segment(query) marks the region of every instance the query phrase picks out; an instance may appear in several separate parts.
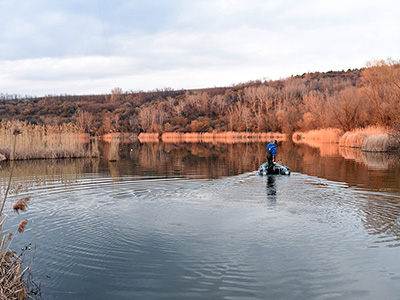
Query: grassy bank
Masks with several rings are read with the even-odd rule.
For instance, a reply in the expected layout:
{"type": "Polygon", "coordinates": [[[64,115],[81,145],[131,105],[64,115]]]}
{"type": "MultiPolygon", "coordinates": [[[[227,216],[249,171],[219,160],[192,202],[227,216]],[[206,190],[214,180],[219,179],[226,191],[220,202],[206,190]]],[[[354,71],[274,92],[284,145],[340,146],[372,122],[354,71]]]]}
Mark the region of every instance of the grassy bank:
{"type": "Polygon", "coordinates": [[[43,159],[66,158],[89,157],[97,152],[91,147],[85,147],[85,144],[89,144],[90,139],[88,134],[80,133],[74,124],[65,124],[57,126],[46,126],[29,124],[25,122],[22,123],[0,122],[0,156],[4,159],[13,159],[17,160],[30,159],[43,159]],[[12,130],[18,130],[20,133],[15,145],[15,154],[13,155],[11,150],[13,146],[12,130]]]}

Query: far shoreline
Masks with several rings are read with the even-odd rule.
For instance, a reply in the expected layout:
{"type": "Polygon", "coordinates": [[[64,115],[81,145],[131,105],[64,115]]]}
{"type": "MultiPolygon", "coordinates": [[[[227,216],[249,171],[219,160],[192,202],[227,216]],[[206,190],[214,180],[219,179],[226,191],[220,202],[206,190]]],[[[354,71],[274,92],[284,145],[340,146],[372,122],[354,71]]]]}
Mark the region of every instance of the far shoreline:
{"type": "MultiPolygon", "coordinates": [[[[13,159],[18,160],[31,159],[93,157],[99,157],[98,142],[100,141],[111,144],[111,154],[110,161],[116,161],[118,154],[119,144],[136,142],[145,143],[168,143],[172,144],[193,143],[231,144],[242,143],[268,143],[276,140],[277,142],[290,141],[296,144],[302,143],[319,148],[328,144],[337,146],[341,148],[357,148],[365,152],[400,153],[400,134],[386,128],[374,126],[344,132],[337,128],[326,128],[288,134],[277,132],[239,132],[235,131],[207,132],[142,132],[138,134],[131,132],[114,132],[103,135],[90,137],[89,133],[83,133],[73,126],[69,125],[51,127],[33,126],[24,123],[21,128],[22,135],[18,138],[16,152],[13,159]]],[[[10,149],[12,138],[11,130],[5,127],[0,134],[0,160],[13,160],[10,149]]]]}

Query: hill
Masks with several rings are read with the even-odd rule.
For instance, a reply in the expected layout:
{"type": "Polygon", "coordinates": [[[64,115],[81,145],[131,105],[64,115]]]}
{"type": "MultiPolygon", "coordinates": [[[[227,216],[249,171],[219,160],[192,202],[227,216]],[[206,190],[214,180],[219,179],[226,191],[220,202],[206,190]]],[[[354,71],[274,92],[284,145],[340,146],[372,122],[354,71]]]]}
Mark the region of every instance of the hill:
{"type": "MultiPolygon", "coordinates": [[[[269,81],[251,81],[227,87],[220,87],[191,90],[177,90],[167,89],[151,91],[124,92],[119,88],[113,89],[110,94],[100,95],[49,95],[45,97],[22,97],[6,95],[0,95],[0,121],[6,121],[16,119],[38,124],[52,124],[75,123],[85,131],[95,134],[102,134],[115,131],[126,132],[205,132],[233,130],[258,132],[275,131],[290,133],[296,130],[304,130],[334,126],[347,130],[355,127],[368,125],[375,122],[390,126],[397,118],[392,115],[374,120],[368,117],[372,111],[378,112],[384,108],[386,104],[378,107],[368,93],[368,89],[372,88],[370,78],[393,74],[393,79],[398,81],[399,65],[391,61],[381,62],[367,68],[350,70],[308,73],[279,80],[269,81]]],[[[393,104],[399,102],[394,93],[388,91],[384,98],[378,99],[380,103],[389,101],[393,104]]],[[[384,81],[382,85],[389,86],[384,81]]]]}

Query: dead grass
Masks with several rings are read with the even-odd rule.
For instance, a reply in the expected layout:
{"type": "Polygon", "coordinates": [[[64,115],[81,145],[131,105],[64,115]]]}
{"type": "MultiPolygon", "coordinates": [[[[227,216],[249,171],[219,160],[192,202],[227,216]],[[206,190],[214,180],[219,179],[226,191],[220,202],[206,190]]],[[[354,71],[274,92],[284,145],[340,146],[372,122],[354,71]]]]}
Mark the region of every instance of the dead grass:
{"type": "MultiPolygon", "coordinates": [[[[24,247],[18,256],[17,252],[10,249],[11,243],[15,235],[11,232],[7,234],[3,234],[3,226],[5,221],[10,219],[9,217],[10,213],[4,213],[5,205],[9,196],[15,163],[15,161],[11,159],[11,165],[7,187],[6,187],[0,210],[0,299],[35,299],[29,295],[27,284],[29,281],[29,274],[32,264],[24,269],[23,262],[26,250],[30,249],[28,246],[24,247]]],[[[12,145],[11,152],[11,157],[15,158],[17,135],[23,134],[20,125],[14,127],[10,130],[12,139],[9,143],[12,145]]],[[[15,201],[16,202],[12,208],[16,212],[27,210],[30,197],[23,197],[15,201]]],[[[18,224],[16,232],[23,233],[27,226],[29,220],[25,219],[18,224]]],[[[21,187],[19,185],[14,192],[16,196],[21,187]]]]}
{"type": "Polygon", "coordinates": [[[374,135],[367,135],[364,139],[362,147],[362,151],[375,152],[385,152],[388,150],[389,144],[389,135],[385,133],[386,134],[374,135]]]}
{"type": "Polygon", "coordinates": [[[382,152],[387,151],[389,143],[389,136],[386,129],[382,127],[375,126],[371,126],[361,129],[357,129],[351,132],[347,132],[340,138],[339,142],[339,146],[342,147],[359,148],[365,151],[382,152]]]}
{"type": "Polygon", "coordinates": [[[339,152],[338,145],[339,138],[343,132],[339,129],[333,128],[326,128],[328,129],[313,130],[306,132],[296,132],[292,135],[292,139],[294,143],[303,143],[307,145],[320,150],[320,155],[324,157],[329,156],[333,156],[338,155],[338,150],[339,152]]]}
{"type": "Polygon", "coordinates": [[[25,159],[67,158],[86,157],[91,155],[85,148],[83,144],[89,142],[89,135],[80,133],[74,125],[68,124],[57,126],[51,126],[33,125],[26,122],[19,123],[18,131],[20,132],[15,151],[15,156],[11,158],[12,138],[12,131],[15,126],[12,122],[0,122],[0,153],[8,159],[22,160],[25,159]]]}
{"type": "Polygon", "coordinates": [[[293,134],[292,139],[295,143],[298,142],[302,142],[307,144],[310,143],[316,143],[314,142],[323,143],[338,143],[339,141],[340,136],[343,134],[342,130],[335,128],[324,128],[326,129],[313,130],[306,132],[296,132],[293,134]]]}
{"type": "Polygon", "coordinates": [[[391,141],[391,137],[388,133],[388,130],[382,127],[374,126],[358,129],[342,134],[342,130],[331,128],[318,130],[314,130],[307,132],[295,132],[292,137],[292,140],[296,143],[304,143],[317,148],[321,148],[321,156],[322,154],[322,149],[326,149],[325,153],[334,153],[334,149],[327,149],[326,144],[332,144],[339,143],[339,147],[354,148],[358,148],[363,151],[374,152],[387,152],[393,143],[391,141]]]}
{"type": "Polygon", "coordinates": [[[23,269],[23,261],[20,256],[17,256],[16,252],[8,250],[1,254],[0,263],[0,299],[27,299],[27,292],[25,286],[24,279],[23,279],[28,269],[23,269]]]}

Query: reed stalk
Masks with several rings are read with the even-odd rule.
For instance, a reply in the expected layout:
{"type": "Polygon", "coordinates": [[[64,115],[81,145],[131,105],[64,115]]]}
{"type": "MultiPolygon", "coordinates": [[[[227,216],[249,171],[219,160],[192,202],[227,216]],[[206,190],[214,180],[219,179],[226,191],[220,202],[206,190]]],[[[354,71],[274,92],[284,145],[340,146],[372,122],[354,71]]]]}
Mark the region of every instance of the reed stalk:
{"type": "Polygon", "coordinates": [[[119,147],[120,143],[119,138],[115,137],[114,136],[111,140],[110,145],[108,158],[110,162],[117,161],[119,156],[119,147]]]}
{"type": "MultiPolygon", "coordinates": [[[[29,273],[31,266],[29,267],[23,268],[23,262],[25,255],[25,251],[29,249],[29,247],[24,247],[18,256],[16,251],[10,250],[10,245],[15,234],[9,233],[7,236],[3,235],[3,228],[4,222],[7,218],[4,214],[4,210],[5,204],[9,195],[15,164],[15,156],[17,141],[17,136],[21,134],[21,128],[19,124],[11,126],[11,135],[13,138],[10,158],[11,162],[11,166],[6,189],[0,209],[0,299],[34,299],[27,291],[26,285],[23,278],[29,273]]],[[[17,200],[13,208],[17,212],[26,210],[30,197],[23,197],[17,200]]],[[[27,218],[18,224],[17,232],[23,233],[28,223],[27,218]]],[[[16,194],[19,188],[17,187],[16,194]]]]}
{"type": "Polygon", "coordinates": [[[15,151],[16,147],[17,135],[21,133],[20,132],[19,130],[14,130],[13,132],[12,130],[13,140],[13,145],[10,158],[11,162],[10,174],[9,175],[7,187],[4,196],[1,206],[0,211],[0,236],[2,236],[3,228],[3,212],[4,208],[10,188],[14,169],[15,165],[15,151]]]}
{"type": "Polygon", "coordinates": [[[91,142],[91,157],[100,157],[99,144],[99,139],[97,135],[91,142]]]}
{"type": "Polygon", "coordinates": [[[20,136],[18,140],[18,146],[12,159],[11,152],[13,140],[10,134],[11,122],[0,122],[0,154],[9,159],[23,160],[24,159],[65,158],[88,157],[91,155],[91,151],[84,148],[84,143],[89,143],[89,134],[80,133],[77,127],[71,124],[49,126],[39,125],[33,125],[23,121],[20,126],[20,136]]]}
{"type": "Polygon", "coordinates": [[[339,142],[339,146],[342,147],[359,148],[365,151],[375,151],[382,152],[387,151],[388,145],[388,130],[382,127],[376,126],[369,126],[371,127],[362,128],[347,132],[340,138],[339,142]]]}

